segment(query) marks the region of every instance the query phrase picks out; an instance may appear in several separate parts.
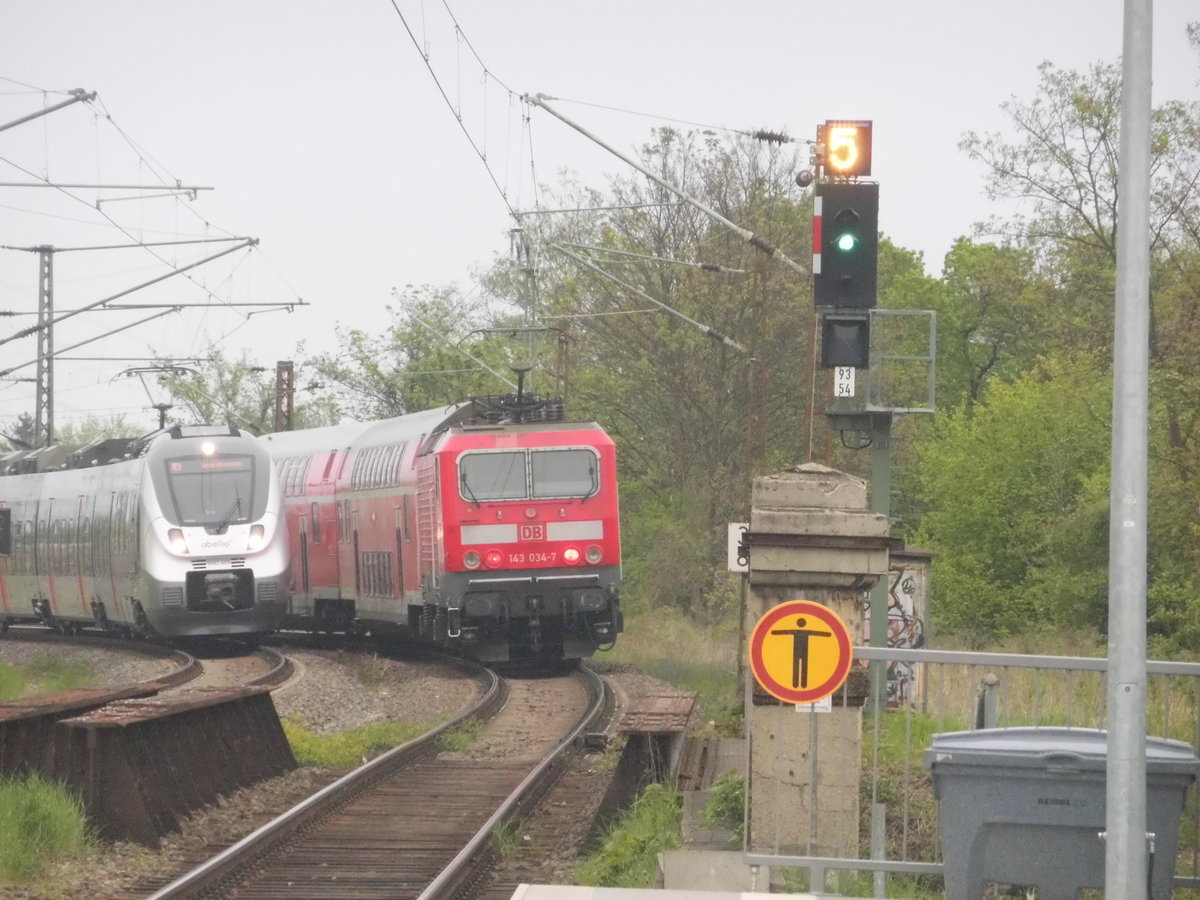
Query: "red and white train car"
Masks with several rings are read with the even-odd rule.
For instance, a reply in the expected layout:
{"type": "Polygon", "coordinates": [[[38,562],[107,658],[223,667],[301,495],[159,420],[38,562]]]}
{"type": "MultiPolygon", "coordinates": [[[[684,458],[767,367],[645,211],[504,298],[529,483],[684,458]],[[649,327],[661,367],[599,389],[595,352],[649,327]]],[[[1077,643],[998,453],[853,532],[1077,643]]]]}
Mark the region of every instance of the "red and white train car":
{"type": "Polygon", "coordinates": [[[619,596],[621,567],[614,443],[597,424],[562,421],[561,405],[515,402],[512,397],[477,399],[459,405],[375,422],[271,434],[263,439],[279,469],[293,550],[294,587],[285,624],[315,629],[401,632],[462,651],[482,661],[579,659],[612,642],[623,627],[619,596]]]}

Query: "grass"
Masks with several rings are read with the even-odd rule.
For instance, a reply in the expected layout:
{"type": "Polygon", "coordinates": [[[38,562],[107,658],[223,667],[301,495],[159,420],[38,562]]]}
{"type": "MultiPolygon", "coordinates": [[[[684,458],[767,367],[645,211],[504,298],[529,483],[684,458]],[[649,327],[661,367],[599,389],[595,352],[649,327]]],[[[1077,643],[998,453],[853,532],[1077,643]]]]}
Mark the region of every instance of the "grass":
{"type": "Polygon", "coordinates": [[[86,664],[76,660],[66,660],[47,653],[38,655],[21,667],[0,662],[0,702],[11,700],[34,693],[43,694],[89,686],[95,682],[86,664]]]}
{"type": "Polygon", "coordinates": [[[729,832],[733,840],[740,844],[744,836],[745,781],[734,769],[720,774],[713,784],[711,799],[701,814],[702,821],[711,828],[723,828],[729,832]]]}
{"type": "Polygon", "coordinates": [[[46,782],[35,774],[23,777],[0,780],[0,881],[10,884],[29,884],[44,875],[54,862],[82,854],[94,845],[95,839],[86,821],[80,799],[59,784],[46,782]]]}
{"type": "Polygon", "coordinates": [[[630,615],[626,622],[626,631],[619,637],[613,650],[593,657],[593,666],[602,673],[607,665],[618,664],[632,665],[683,690],[695,692],[701,713],[723,735],[741,735],[742,699],[737,680],[738,637],[736,627],[702,627],[675,610],[658,610],[651,614],[630,615]]]}
{"type": "Polygon", "coordinates": [[[649,888],[655,885],[657,870],[657,857],[660,852],[678,848],[681,842],[682,801],[678,792],[664,785],[654,784],[648,787],[608,834],[599,849],[586,858],[575,881],[582,885],[636,888],[649,888]]]}
{"type": "Polygon", "coordinates": [[[415,725],[386,721],[378,721],[334,734],[323,734],[315,732],[299,719],[283,720],[283,727],[297,761],[300,765],[316,765],[344,769],[356,768],[380,753],[406,742],[430,730],[431,725],[415,725]]]}
{"type": "Polygon", "coordinates": [[[27,678],[21,670],[7,663],[0,663],[0,702],[6,702],[23,696],[27,686],[27,678]]]}
{"type": "Polygon", "coordinates": [[[492,832],[490,836],[491,844],[493,850],[499,858],[507,860],[517,858],[524,849],[520,823],[514,822],[506,822],[498,825],[492,832]]]}
{"type": "Polygon", "coordinates": [[[483,723],[475,718],[469,718],[460,724],[448,729],[439,736],[438,741],[439,747],[444,751],[452,752],[465,750],[474,745],[482,732],[483,723]]]}

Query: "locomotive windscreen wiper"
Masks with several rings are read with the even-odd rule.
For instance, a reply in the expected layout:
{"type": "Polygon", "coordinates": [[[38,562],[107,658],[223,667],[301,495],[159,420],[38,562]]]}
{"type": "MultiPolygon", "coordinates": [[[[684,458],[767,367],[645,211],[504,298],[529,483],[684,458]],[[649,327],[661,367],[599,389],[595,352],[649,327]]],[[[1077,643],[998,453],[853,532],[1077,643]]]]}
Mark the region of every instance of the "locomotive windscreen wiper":
{"type": "Polygon", "coordinates": [[[468,479],[466,471],[462,471],[460,475],[460,482],[464,492],[468,499],[478,507],[482,506],[474,494],[468,482],[468,479]]]}

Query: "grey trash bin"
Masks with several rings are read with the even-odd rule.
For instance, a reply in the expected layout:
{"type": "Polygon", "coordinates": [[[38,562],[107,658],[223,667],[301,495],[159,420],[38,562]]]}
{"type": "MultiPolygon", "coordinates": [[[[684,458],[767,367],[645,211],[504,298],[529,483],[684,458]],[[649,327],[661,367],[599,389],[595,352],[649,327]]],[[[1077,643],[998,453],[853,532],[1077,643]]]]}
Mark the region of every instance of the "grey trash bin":
{"type": "MultiPolygon", "coordinates": [[[[1055,727],[1019,727],[937,734],[923,756],[939,803],[946,893],[948,900],[979,900],[986,882],[1037,887],[1039,900],[1073,900],[1081,888],[1104,888],[1105,846],[1099,835],[1106,828],[1106,733],[1102,730],[1055,727]]],[[[1150,736],[1146,743],[1147,797],[1147,830],[1155,835],[1155,853],[1151,860],[1152,898],[1170,899],[1181,817],[1187,788],[1196,780],[1200,764],[1192,745],[1150,736]]]]}

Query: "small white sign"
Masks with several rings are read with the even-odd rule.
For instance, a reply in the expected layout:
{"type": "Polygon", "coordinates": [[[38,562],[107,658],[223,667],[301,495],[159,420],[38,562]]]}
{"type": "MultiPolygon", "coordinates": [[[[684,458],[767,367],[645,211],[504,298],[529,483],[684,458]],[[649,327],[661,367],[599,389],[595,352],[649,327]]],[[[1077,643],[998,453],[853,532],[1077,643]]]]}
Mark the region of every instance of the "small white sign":
{"type": "Polygon", "coordinates": [[[832,693],[813,703],[795,704],[796,711],[802,713],[823,713],[832,711],[832,693]]]}
{"type": "Polygon", "coordinates": [[[744,562],[739,561],[738,546],[742,541],[743,535],[749,528],[749,523],[727,523],[728,570],[732,572],[749,573],[748,560],[744,562]]]}
{"type": "Polygon", "coordinates": [[[856,371],[854,367],[835,367],[835,397],[855,397],[855,375],[856,371]]]}

